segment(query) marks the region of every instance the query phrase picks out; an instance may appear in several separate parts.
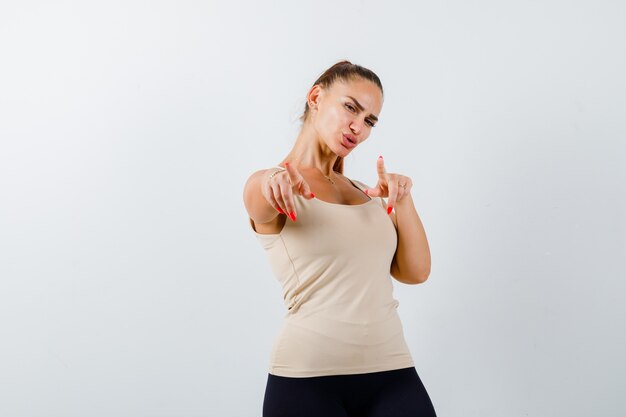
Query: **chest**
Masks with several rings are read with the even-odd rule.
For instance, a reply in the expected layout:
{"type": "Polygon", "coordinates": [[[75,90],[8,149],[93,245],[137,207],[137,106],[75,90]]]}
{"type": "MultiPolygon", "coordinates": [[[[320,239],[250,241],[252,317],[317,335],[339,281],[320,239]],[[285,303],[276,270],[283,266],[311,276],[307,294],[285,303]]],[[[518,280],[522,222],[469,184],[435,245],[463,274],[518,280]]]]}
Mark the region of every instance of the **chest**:
{"type": "Polygon", "coordinates": [[[317,199],[330,203],[345,205],[356,205],[363,204],[371,199],[360,189],[355,186],[348,180],[341,179],[335,180],[335,185],[326,179],[312,178],[304,177],[317,199]]]}
{"type": "Polygon", "coordinates": [[[344,205],[328,203],[317,199],[307,200],[299,197],[295,205],[300,213],[296,222],[287,221],[282,232],[282,238],[284,243],[289,249],[291,261],[295,261],[301,257],[308,259],[326,260],[331,263],[342,262],[353,259],[386,259],[395,253],[397,238],[395,227],[378,200],[374,199],[359,205],[344,205]]]}

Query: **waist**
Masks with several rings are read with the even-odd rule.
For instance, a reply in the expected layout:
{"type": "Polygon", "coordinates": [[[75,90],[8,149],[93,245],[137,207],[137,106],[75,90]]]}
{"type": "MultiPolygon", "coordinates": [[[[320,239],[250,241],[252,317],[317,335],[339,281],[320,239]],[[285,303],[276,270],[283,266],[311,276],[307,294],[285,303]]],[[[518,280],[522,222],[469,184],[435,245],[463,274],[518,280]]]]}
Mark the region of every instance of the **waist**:
{"type": "Polygon", "coordinates": [[[392,303],[375,311],[362,311],[346,309],[327,309],[323,311],[309,312],[305,310],[301,310],[294,314],[289,314],[285,317],[282,332],[290,332],[299,333],[302,338],[304,332],[310,337],[324,338],[356,345],[364,346],[380,344],[402,332],[402,325],[396,309],[398,303],[392,303]]]}
{"type": "Polygon", "coordinates": [[[404,337],[401,321],[395,311],[380,321],[347,320],[337,320],[330,317],[311,315],[304,317],[292,317],[286,318],[272,349],[270,368],[272,374],[290,376],[306,376],[369,372],[413,366],[412,358],[404,337]]]}

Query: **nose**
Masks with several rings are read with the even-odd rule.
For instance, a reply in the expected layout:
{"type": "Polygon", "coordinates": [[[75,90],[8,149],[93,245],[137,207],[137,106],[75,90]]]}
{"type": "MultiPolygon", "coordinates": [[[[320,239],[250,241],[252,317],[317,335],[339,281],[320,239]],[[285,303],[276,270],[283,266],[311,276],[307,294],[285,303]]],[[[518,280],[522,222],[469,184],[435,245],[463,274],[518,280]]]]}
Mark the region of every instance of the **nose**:
{"type": "Polygon", "coordinates": [[[359,119],[354,119],[356,120],[353,120],[350,126],[351,130],[352,130],[353,134],[357,135],[360,133],[362,126],[361,127],[362,124],[359,119]]]}

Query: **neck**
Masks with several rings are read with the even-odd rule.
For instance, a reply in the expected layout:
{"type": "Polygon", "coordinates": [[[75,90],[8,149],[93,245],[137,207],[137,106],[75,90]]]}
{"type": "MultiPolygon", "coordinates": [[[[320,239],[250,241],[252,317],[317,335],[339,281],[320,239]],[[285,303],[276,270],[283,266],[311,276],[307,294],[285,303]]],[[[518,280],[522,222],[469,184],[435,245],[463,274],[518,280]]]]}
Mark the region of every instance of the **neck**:
{"type": "Polygon", "coordinates": [[[286,161],[303,168],[314,168],[320,171],[324,176],[333,178],[333,167],[338,157],[324,142],[310,125],[305,125],[300,132],[292,149],[284,159],[282,163],[286,161]]]}

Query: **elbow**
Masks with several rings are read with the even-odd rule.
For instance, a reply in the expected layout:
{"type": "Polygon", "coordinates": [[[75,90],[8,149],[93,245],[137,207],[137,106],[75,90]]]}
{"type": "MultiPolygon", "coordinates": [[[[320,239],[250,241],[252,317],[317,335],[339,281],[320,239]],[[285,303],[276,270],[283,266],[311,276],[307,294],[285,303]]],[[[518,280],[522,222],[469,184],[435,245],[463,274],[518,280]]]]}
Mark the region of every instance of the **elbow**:
{"type": "Polygon", "coordinates": [[[415,275],[415,279],[413,281],[414,284],[421,284],[425,282],[428,278],[430,274],[430,270],[427,270],[415,275]]]}
{"type": "Polygon", "coordinates": [[[428,278],[430,274],[430,265],[426,268],[417,268],[406,270],[400,270],[396,262],[394,261],[391,267],[391,274],[396,280],[405,284],[412,285],[421,284],[425,282],[428,278]]]}

